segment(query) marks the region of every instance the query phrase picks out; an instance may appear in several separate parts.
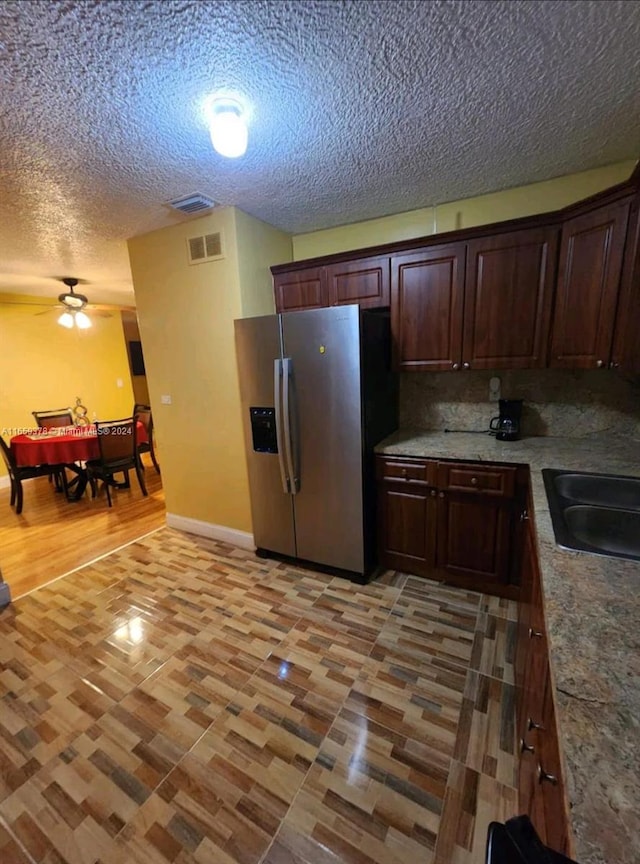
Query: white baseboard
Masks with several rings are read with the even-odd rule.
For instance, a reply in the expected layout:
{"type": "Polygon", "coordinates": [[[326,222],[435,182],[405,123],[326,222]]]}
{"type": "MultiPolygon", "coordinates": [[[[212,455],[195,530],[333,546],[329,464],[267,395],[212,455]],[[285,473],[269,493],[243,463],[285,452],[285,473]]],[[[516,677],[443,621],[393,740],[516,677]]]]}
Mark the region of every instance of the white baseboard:
{"type": "Polygon", "coordinates": [[[251,533],[216,524],[181,516],[167,512],[166,519],[167,526],[183,531],[234,545],[240,548],[252,551],[256,549],[253,535],[251,533]]]}

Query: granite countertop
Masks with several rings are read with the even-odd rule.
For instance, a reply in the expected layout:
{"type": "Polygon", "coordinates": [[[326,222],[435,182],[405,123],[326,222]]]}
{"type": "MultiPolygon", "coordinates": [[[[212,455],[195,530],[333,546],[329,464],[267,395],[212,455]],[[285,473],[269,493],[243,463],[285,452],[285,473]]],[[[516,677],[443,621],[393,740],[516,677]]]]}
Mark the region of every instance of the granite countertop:
{"type": "Polygon", "coordinates": [[[487,461],[520,464],[530,466],[538,547],[561,740],[564,753],[577,860],[582,864],[635,864],[640,861],[640,562],[562,550],[556,546],[541,470],[551,468],[640,476],[640,440],[603,435],[579,439],[544,437],[526,438],[516,442],[498,442],[490,435],[403,430],[384,440],[375,450],[380,453],[420,457],[487,461]]]}

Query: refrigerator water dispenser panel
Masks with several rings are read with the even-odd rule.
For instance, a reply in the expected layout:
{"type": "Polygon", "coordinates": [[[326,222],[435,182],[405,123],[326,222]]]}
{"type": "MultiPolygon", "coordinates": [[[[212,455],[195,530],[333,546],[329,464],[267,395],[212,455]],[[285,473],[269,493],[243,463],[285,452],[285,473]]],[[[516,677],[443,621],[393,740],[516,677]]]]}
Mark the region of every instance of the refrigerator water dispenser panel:
{"type": "Polygon", "coordinates": [[[278,454],[277,442],[275,412],[275,408],[259,407],[249,407],[253,446],[254,452],[278,454]]]}

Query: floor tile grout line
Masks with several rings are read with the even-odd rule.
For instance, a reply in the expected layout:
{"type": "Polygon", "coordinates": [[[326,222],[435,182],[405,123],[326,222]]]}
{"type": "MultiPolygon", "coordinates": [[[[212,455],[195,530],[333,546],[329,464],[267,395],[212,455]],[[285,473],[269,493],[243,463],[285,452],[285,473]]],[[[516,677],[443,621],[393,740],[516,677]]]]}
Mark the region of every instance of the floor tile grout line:
{"type": "MultiPolygon", "coordinates": [[[[352,684],[336,712],[335,716],[317,751],[316,757],[309,767],[292,801],[282,819],[269,845],[259,860],[258,864],[262,864],[266,859],[274,843],[280,829],[294,806],[296,800],[301,793],[307,778],[317,759],[323,744],[330,735],[339,718],[342,711],[354,688],[352,684]]],[[[390,619],[394,608],[401,599],[402,589],[400,589],[396,598],[392,605],[388,614],[387,619],[381,627],[381,632],[390,619]]],[[[379,636],[372,643],[370,651],[366,656],[360,669],[360,672],[371,656],[377,645],[379,636]]],[[[449,763],[445,788],[448,784],[453,756],[446,757],[449,763]]],[[[378,724],[392,733],[395,731],[381,723],[378,724]]],[[[354,713],[366,719],[366,715],[362,715],[356,709],[354,713]]],[[[359,681],[359,673],[354,682],[359,681]]],[[[439,819],[442,820],[442,812],[439,819]]],[[[443,810],[444,808],[444,798],[443,800],[443,810]]],[[[394,586],[384,586],[387,587],[396,587],[394,586]]]]}
{"type": "MultiPolygon", "coordinates": [[[[258,864],[262,864],[266,859],[283,824],[292,810],[297,799],[301,793],[304,785],[314,765],[321,750],[322,746],[329,736],[337,721],[353,689],[353,685],[348,688],[349,689],[336,711],[335,715],[327,731],[317,749],[316,755],[306,772],[290,804],[280,822],[266,850],[259,860],[258,864]]],[[[378,639],[375,639],[370,650],[363,661],[360,671],[362,671],[362,667],[371,656],[378,639]]],[[[358,681],[359,672],[354,681],[358,681]]]]}
{"type": "MultiPolygon", "coordinates": [[[[171,768],[166,775],[156,785],[150,792],[149,798],[156,793],[159,788],[170,776],[194,749],[211,729],[214,724],[222,717],[224,712],[228,710],[228,706],[232,704],[233,699],[230,699],[213,719],[196,740],[189,748],[171,768]]],[[[249,677],[245,683],[236,692],[236,694],[241,692],[248,686],[250,682],[271,656],[274,651],[270,651],[269,653],[249,677]]],[[[132,820],[128,820],[120,829],[113,838],[119,837],[132,820]]],[[[297,624],[302,620],[302,616],[300,616],[289,632],[294,629],[297,624]]],[[[276,647],[280,646],[288,634],[285,634],[276,647]]],[[[137,810],[132,819],[135,819],[138,811],[137,810]]]]}

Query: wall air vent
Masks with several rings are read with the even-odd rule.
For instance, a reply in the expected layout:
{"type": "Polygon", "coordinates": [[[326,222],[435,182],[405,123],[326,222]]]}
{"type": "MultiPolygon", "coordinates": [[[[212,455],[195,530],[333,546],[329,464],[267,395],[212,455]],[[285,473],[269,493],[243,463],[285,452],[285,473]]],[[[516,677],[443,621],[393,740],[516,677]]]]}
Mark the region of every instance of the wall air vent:
{"type": "Polygon", "coordinates": [[[193,193],[193,194],[172,200],[168,202],[168,206],[188,215],[201,212],[212,209],[216,206],[216,202],[201,193],[193,193]]]}
{"type": "Polygon", "coordinates": [[[217,260],[224,258],[224,254],[221,231],[198,236],[187,238],[188,254],[189,264],[195,264],[204,263],[217,260]]]}

